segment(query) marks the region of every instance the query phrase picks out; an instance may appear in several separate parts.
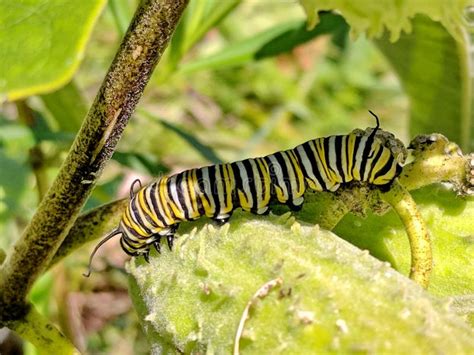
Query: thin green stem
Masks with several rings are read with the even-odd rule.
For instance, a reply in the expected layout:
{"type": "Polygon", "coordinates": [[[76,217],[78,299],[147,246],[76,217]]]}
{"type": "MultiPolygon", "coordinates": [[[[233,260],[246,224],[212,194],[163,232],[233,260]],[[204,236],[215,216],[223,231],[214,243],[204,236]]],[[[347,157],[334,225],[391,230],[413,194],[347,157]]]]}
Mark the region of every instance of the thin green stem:
{"type": "Polygon", "coordinates": [[[409,239],[411,252],[411,261],[410,278],[423,287],[428,288],[432,266],[432,250],[429,233],[424,221],[417,207],[415,202],[407,190],[396,180],[388,192],[381,194],[383,199],[389,203],[398,215],[405,227],[409,239]]]}

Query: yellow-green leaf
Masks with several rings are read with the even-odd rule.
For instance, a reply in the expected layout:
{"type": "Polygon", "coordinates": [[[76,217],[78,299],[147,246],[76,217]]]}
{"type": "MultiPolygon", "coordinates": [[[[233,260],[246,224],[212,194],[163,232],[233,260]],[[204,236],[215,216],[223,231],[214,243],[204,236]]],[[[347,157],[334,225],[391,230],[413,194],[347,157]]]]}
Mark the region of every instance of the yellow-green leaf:
{"type": "Polygon", "coordinates": [[[62,86],[71,79],[83,56],[86,44],[94,24],[106,2],[105,0],[70,1],[66,0],[0,0],[0,101],[18,99],[36,94],[40,94],[52,91],[62,86]]]}
{"type": "Polygon", "coordinates": [[[459,38],[459,24],[461,23],[463,11],[468,4],[468,0],[432,0],[428,1],[424,0],[380,0],[376,1],[372,0],[360,0],[356,1],[340,0],[299,0],[307,15],[309,27],[314,27],[318,21],[318,11],[325,10],[335,10],[339,11],[351,27],[353,33],[365,33],[371,36],[379,36],[383,33],[385,27],[391,34],[390,40],[396,41],[402,31],[410,32],[411,28],[411,18],[418,14],[423,14],[428,16],[433,20],[441,22],[454,37],[459,38]]]}

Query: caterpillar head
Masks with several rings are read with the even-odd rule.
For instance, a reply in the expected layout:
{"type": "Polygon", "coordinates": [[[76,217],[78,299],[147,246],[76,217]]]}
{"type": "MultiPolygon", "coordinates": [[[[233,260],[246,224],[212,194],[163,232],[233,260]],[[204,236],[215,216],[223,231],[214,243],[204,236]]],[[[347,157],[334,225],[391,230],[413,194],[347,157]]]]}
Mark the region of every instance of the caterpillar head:
{"type": "MultiPolygon", "coordinates": [[[[125,212],[118,227],[113,230],[102,239],[96,246],[90,256],[88,268],[87,272],[83,274],[86,278],[90,276],[92,269],[92,262],[94,256],[100,247],[113,237],[120,236],[120,243],[123,251],[130,256],[137,256],[144,255],[147,260],[148,258],[150,244],[154,242],[156,238],[153,235],[142,237],[138,239],[134,236],[135,232],[130,228],[127,228],[124,219],[126,214],[125,212]]],[[[134,187],[137,182],[141,186],[141,182],[137,179],[132,184],[130,190],[130,199],[135,198],[134,187]]],[[[127,207],[128,210],[130,208],[130,204],[127,207]]]]}

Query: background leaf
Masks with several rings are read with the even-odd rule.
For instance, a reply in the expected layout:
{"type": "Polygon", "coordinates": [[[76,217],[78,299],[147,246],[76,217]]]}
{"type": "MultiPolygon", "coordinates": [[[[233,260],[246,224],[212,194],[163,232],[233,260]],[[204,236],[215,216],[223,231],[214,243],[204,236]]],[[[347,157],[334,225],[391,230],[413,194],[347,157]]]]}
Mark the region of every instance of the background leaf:
{"type": "Polygon", "coordinates": [[[308,17],[308,25],[311,29],[319,22],[318,12],[324,10],[337,10],[346,20],[349,24],[353,33],[357,34],[364,33],[370,36],[380,36],[383,32],[385,28],[390,32],[390,41],[395,42],[403,31],[410,31],[411,27],[411,19],[418,14],[423,14],[428,16],[435,21],[440,21],[452,36],[458,38],[462,38],[459,27],[462,22],[462,17],[464,9],[469,4],[469,0],[442,0],[420,1],[408,1],[386,0],[382,1],[364,0],[358,0],[357,4],[343,0],[299,0],[308,17]]]}
{"type": "Polygon", "coordinates": [[[341,16],[330,14],[325,14],[321,16],[321,21],[316,27],[309,31],[306,28],[304,21],[298,21],[283,23],[277,25],[240,42],[230,44],[226,47],[213,55],[195,60],[189,63],[183,64],[180,68],[181,72],[186,73],[198,70],[222,68],[244,64],[250,61],[262,59],[274,56],[291,51],[295,47],[311,40],[318,36],[325,34],[331,34],[340,35],[348,32],[347,24],[341,16]]]}
{"type": "Polygon", "coordinates": [[[474,149],[474,111],[472,105],[472,89],[469,74],[469,65],[467,57],[467,43],[456,41],[440,23],[431,20],[425,16],[418,16],[412,20],[413,31],[409,34],[402,34],[399,40],[395,43],[389,43],[387,34],[375,42],[388,59],[397,73],[410,100],[410,136],[428,132],[440,132],[452,140],[460,143],[461,147],[466,151],[474,149]]]}
{"type": "Polygon", "coordinates": [[[6,0],[0,0],[0,7],[0,81],[0,102],[5,99],[14,100],[35,94],[49,92],[63,85],[70,80],[83,56],[85,47],[95,22],[107,0],[92,0],[77,2],[72,2],[68,0],[45,0],[41,1],[27,0],[10,1],[6,0]]]}

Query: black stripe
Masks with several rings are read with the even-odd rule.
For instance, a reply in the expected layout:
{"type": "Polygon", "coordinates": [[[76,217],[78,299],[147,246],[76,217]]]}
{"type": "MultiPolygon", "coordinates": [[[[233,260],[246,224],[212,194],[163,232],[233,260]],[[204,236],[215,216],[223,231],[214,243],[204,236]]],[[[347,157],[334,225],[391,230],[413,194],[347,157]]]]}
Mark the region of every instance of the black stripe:
{"type": "MultiPolygon", "coordinates": [[[[322,186],[323,190],[327,190],[327,186],[326,182],[321,174],[321,172],[319,171],[317,159],[320,160],[312,150],[309,142],[305,142],[302,146],[304,150],[310,161],[313,170],[313,174],[316,178],[321,186],[322,186]]],[[[313,143],[316,144],[315,140],[313,143]]]]}
{"type": "Polygon", "coordinates": [[[127,242],[125,238],[120,238],[120,241],[122,249],[125,253],[131,256],[135,256],[136,254],[129,251],[129,249],[135,250],[139,250],[144,248],[144,246],[142,247],[135,247],[131,245],[127,242]]]}
{"type": "Polygon", "coordinates": [[[345,150],[346,158],[346,166],[347,174],[350,175],[346,177],[348,181],[348,179],[353,177],[352,172],[352,166],[350,170],[349,169],[349,162],[352,157],[350,157],[350,145],[349,147],[350,141],[350,134],[343,137],[346,141],[346,152],[345,150]]]}
{"type": "MultiPolygon", "coordinates": [[[[203,170],[208,167],[204,167],[196,170],[199,183],[199,189],[201,193],[208,202],[211,207],[212,205],[212,201],[213,203],[214,199],[212,195],[212,186],[208,186],[211,188],[211,195],[210,197],[205,187],[209,184],[210,184],[210,181],[204,179],[203,172],[203,170]]],[[[206,212],[203,206],[203,213],[205,216],[206,212]]],[[[209,176],[209,172],[208,170],[208,174],[209,176]]],[[[204,202],[203,205],[204,207],[204,202]]]]}
{"type": "Polygon", "coordinates": [[[369,135],[365,143],[365,146],[362,155],[362,160],[360,170],[361,179],[363,180],[367,163],[374,139],[374,135],[369,135]]]}
{"type": "Polygon", "coordinates": [[[147,234],[151,235],[152,233],[150,229],[146,227],[139,213],[139,209],[138,202],[136,198],[133,198],[130,203],[131,209],[133,213],[132,219],[134,216],[134,218],[136,222],[145,232],[147,234]]]}
{"type": "MultiPolygon", "coordinates": [[[[234,199],[234,192],[232,188],[232,179],[229,173],[229,164],[223,164],[219,166],[221,173],[221,175],[222,185],[224,189],[224,206],[228,207],[227,206],[227,197],[230,193],[231,199],[231,204],[234,199]],[[226,175],[227,173],[228,177],[226,179],[226,175]],[[226,185],[229,184],[229,186],[226,185]]],[[[233,206],[234,205],[230,206],[233,211],[233,206]]]]}
{"type": "Polygon", "coordinates": [[[361,138],[360,136],[356,136],[354,142],[353,156],[351,157],[352,159],[352,170],[351,174],[354,178],[354,173],[353,173],[356,166],[356,160],[358,148],[361,140],[361,138]]]}
{"type": "Polygon", "coordinates": [[[267,192],[266,187],[265,180],[265,176],[268,172],[265,167],[265,163],[264,159],[260,158],[257,158],[256,161],[258,171],[262,188],[262,201],[263,201],[267,192]],[[259,162],[261,162],[262,167],[261,168],[259,162]]]}
{"type": "Polygon", "coordinates": [[[156,181],[155,183],[151,184],[150,189],[150,198],[152,202],[153,208],[153,210],[158,219],[160,220],[165,227],[169,225],[166,223],[166,219],[160,213],[159,206],[158,208],[158,203],[159,203],[156,198],[156,191],[158,184],[156,181]]]}
{"type": "Polygon", "coordinates": [[[127,226],[124,222],[124,225],[126,229],[126,231],[134,236],[138,239],[144,239],[149,237],[144,237],[137,232],[132,226],[127,226]]]}
{"type": "Polygon", "coordinates": [[[343,136],[339,135],[338,135],[336,136],[335,137],[335,147],[336,167],[338,171],[340,176],[341,176],[344,183],[346,182],[346,178],[342,164],[342,154],[345,154],[342,150],[342,146],[343,136]]]}
{"type": "Polygon", "coordinates": [[[221,211],[227,207],[227,194],[230,193],[227,188],[226,183],[224,172],[224,168],[223,164],[219,164],[215,166],[216,168],[215,176],[217,200],[219,201],[219,211],[216,207],[216,216],[221,213],[221,211]],[[218,190],[219,184],[222,186],[223,194],[223,199],[221,202],[218,192],[218,190]],[[217,170],[219,171],[220,175],[219,181],[217,178],[217,170]]]}
{"type": "Polygon", "coordinates": [[[300,191],[302,187],[300,181],[298,177],[298,170],[301,171],[301,169],[298,162],[292,150],[288,150],[283,152],[281,152],[287,155],[290,165],[292,168],[293,169],[296,183],[296,191],[300,191]],[[294,158],[296,161],[296,163],[292,162],[294,158]]]}
{"type": "Polygon", "coordinates": [[[207,167],[208,171],[209,181],[209,185],[211,192],[211,197],[215,205],[214,216],[218,215],[220,211],[220,203],[218,193],[218,184],[220,183],[216,178],[216,167],[217,166],[213,165],[207,167]]]}
{"type": "Polygon", "coordinates": [[[240,175],[240,170],[238,164],[237,166],[237,162],[234,162],[230,164],[232,169],[235,181],[235,199],[234,203],[236,207],[241,207],[240,202],[240,201],[237,190],[243,192],[243,184],[242,179],[240,175]]]}
{"type": "Polygon", "coordinates": [[[185,191],[182,190],[182,183],[184,176],[185,178],[186,171],[185,171],[176,175],[176,188],[178,199],[182,209],[182,212],[184,212],[185,220],[189,221],[190,212],[188,211],[185,200],[185,195],[183,194],[188,194],[189,197],[189,192],[187,191],[187,187],[185,191]]]}
{"type": "MultiPolygon", "coordinates": [[[[159,227],[156,222],[152,219],[151,215],[149,214],[144,210],[142,210],[143,214],[144,214],[145,218],[150,224],[156,228],[159,227]]],[[[148,201],[146,197],[147,191],[148,191],[150,187],[148,185],[143,192],[144,196],[144,201],[147,207],[150,211],[152,214],[153,212],[153,207],[149,205],[148,201]]],[[[138,196],[138,193],[137,194],[138,196]]]]}
{"type": "Polygon", "coordinates": [[[198,207],[199,214],[202,216],[205,215],[204,205],[203,204],[202,200],[201,195],[204,194],[203,190],[201,189],[202,185],[202,173],[201,169],[194,169],[196,174],[196,184],[195,188],[196,200],[198,207]]]}
{"type": "Polygon", "coordinates": [[[298,150],[296,149],[300,146],[298,146],[293,149],[293,153],[294,153],[297,160],[301,169],[303,176],[309,179],[309,175],[307,170],[306,169],[305,165],[303,163],[303,159],[300,154],[298,150]]]}
{"type": "MultiPolygon", "coordinates": [[[[168,176],[168,178],[166,182],[166,185],[168,198],[165,198],[165,200],[169,200],[174,201],[174,200],[170,192],[171,180],[168,176]]],[[[172,218],[175,222],[181,220],[181,219],[176,216],[173,210],[169,204],[167,205],[168,209],[172,218]]]]}
{"type": "MultiPolygon", "coordinates": [[[[291,186],[289,180],[289,176],[288,169],[285,162],[281,152],[277,152],[272,155],[276,158],[276,159],[281,169],[274,169],[274,173],[278,171],[279,172],[281,172],[283,181],[284,184],[288,193],[288,197],[291,201],[293,196],[292,197],[291,186]]],[[[281,187],[278,182],[277,176],[275,173],[275,185],[281,187]]]]}
{"type": "Polygon", "coordinates": [[[249,179],[249,186],[253,201],[252,208],[254,211],[257,207],[257,197],[256,199],[257,194],[256,189],[256,184],[260,182],[256,180],[258,179],[254,175],[254,174],[252,166],[250,162],[250,158],[242,161],[243,164],[245,168],[247,175],[249,179]]]}
{"type": "MultiPolygon", "coordinates": [[[[389,172],[392,167],[394,160],[394,159],[391,155],[389,159],[387,162],[382,169],[381,169],[375,174],[374,179],[375,180],[379,177],[384,175],[389,172]]],[[[396,177],[394,175],[392,179],[396,177]]]]}
{"type": "MultiPolygon", "coordinates": [[[[333,170],[330,163],[329,152],[330,148],[329,143],[329,138],[331,137],[324,137],[326,138],[322,138],[323,142],[324,152],[325,159],[326,161],[326,165],[328,169],[328,174],[331,174],[331,171],[335,173],[334,168],[333,170]]],[[[335,181],[331,181],[334,182],[335,184],[335,181]]]]}

